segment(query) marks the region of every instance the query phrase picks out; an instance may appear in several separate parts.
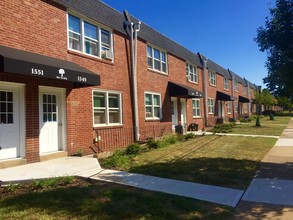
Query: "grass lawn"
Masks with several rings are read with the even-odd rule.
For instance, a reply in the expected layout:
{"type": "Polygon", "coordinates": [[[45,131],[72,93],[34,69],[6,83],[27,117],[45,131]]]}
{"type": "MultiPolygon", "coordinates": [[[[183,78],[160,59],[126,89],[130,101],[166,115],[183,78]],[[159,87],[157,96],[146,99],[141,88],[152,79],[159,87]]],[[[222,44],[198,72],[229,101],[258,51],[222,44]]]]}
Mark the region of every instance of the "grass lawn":
{"type": "Polygon", "coordinates": [[[97,219],[101,220],[106,219],[226,219],[232,215],[233,209],[228,207],[213,204],[192,199],[169,195],[162,193],[147,191],[114,184],[99,182],[91,182],[76,178],[72,178],[70,182],[59,184],[23,184],[15,186],[0,187],[0,219],[76,219],[97,219]]]}
{"type": "Polygon", "coordinates": [[[269,120],[269,117],[265,117],[261,119],[261,127],[255,127],[255,121],[245,124],[238,124],[237,123],[235,127],[234,126],[231,133],[242,134],[248,134],[263,135],[267,135],[280,136],[282,132],[287,126],[289,122],[291,117],[285,117],[275,116],[274,119],[276,120],[269,120]]]}
{"type": "Polygon", "coordinates": [[[200,183],[242,189],[246,189],[251,180],[255,174],[261,160],[267,152],[275,143],[277,139],[269,138],[257,138],[245,137],[223,136],[201,136],[188,141],[149,151],[140,154],[128,160],[122,160],[119,166],[113,167],[106,167],[103,159],[99,161],[103,167],[124,170],[131,172],[156,176],[200,183]]]}

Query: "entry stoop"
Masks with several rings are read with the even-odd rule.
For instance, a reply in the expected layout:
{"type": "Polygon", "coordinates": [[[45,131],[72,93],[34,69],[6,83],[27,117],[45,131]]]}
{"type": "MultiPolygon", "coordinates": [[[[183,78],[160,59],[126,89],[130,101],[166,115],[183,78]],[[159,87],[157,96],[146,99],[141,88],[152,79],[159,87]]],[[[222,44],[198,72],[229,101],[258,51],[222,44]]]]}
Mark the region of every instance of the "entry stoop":
{"type": "Polygon", "coordinates": [[[67,151],[57,151],[59,152],[55,152],[46,154],[40,156],[40,162],[46,161],[49,160],[56,159],[64,157],[67,157],[68,155],[67,151]]]}
{"type": "Polygon", "coordinates": [[[0,162],[0,169],[4,169],[5,168],[17,166],[26,164],[26,159],[17,158],[15,159],[9,159],[1,161],[0,162]]]}

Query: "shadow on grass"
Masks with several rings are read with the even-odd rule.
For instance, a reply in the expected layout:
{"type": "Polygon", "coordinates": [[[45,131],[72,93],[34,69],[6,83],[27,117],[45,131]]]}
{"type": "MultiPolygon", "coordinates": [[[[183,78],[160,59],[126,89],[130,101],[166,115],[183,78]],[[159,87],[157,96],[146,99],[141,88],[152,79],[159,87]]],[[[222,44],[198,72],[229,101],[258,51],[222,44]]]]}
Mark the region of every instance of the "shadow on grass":
{"type": "Polygon", "coordinates": [[[162,193],[155,193],[110,183],[95,182],[94,184],[88,186],[69,188],[56,189],[40,192],[32,192],[19,195],[0,201],[0,218],[14,219],[16,217],[20,219],[32,217],[32,219],[46,218],[59,219],[184,219],[207,218],[211,219],[224,218],[231,216],[232,208],[226,207],[182,197],[169,195],[162,193]],[[17,213],[15,217],[12,213],[17,213]]]}
{"type": "Polygon", "coordinates": [[[156,163],[138,166],[130,168],[129,172],[138,173],[166,178],[171,178],[179,180],[187,181],[220,186],[241,189],[246,189],[254,176],[259,166],[259,162],[247,160],[240,160],[225,158],[204,158],[188,159],[182,159],[174,161],[161,163],[156,163]]]}

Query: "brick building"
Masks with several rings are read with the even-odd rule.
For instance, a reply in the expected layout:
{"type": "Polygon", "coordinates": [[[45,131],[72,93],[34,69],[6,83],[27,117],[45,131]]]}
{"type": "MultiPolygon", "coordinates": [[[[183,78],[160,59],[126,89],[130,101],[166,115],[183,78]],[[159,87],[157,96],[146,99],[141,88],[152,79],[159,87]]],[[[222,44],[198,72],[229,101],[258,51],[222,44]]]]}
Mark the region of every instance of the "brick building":
{"type": "MultiPolygon", "coordinates": [[[[183,132],[191,128],[196,124],[201,131],[205,126],[215,124],[217,120],[226,121],[254,112],[251,102],[256,86],[232,72],[199,54],[195,54],[143,23],[137,31],[136,68],[133,68],[133,49],[127,14],[120,13],[100,1],[88,0],[81,1],[51,0],[1,0],[0,5],[1,14],[0,21],[1,26],[0,67],[0,165],[6,166],[7,161],[11,164],[31,163],[52,158],[57,156],[72,155],[80,151],[87,155],[97,151],[106,151],[129,144],[136,140],[158,137],[173,132],[183,132]],[[133,88],[134,70],[135,74],[137,91],[133,88]]],[[[139,24],[138,19],[128,16],[134,24],[139,24]]]]}

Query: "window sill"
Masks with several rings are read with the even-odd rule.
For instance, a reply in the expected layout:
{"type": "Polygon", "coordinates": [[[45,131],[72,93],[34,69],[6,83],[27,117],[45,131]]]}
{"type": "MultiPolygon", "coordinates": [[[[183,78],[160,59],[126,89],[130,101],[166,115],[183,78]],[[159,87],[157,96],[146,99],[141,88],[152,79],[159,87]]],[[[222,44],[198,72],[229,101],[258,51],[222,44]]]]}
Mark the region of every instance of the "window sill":
{"type": "Polygon", "coordinates": [[[215,88],[218,86],[210,84],[208,84],[212,87],[216,87],[215,88]]]}
{"type": "Polygon", "coordinates": [[[210,115],[214,115],[214,113],[207,113],[210,115]]]}
{"type": "Polygon", "coordinates": [[[108,128],[106,129],[117,128],[122,128],[123,126],[123,124],[119,124],[115,125],[93,125],[93,130],[98,130],[108,128]]]}
{"type": "Polygon", "coordinates": [[[162,72],[151,68],[147,68],[148,71],[156,73],[164,76],[168,76],[168,73],[162,72]]]}
{"type": "Polygon", "coordinates": [[[224,88],[225,91],[230,91],[230,89],[228,89],[224,88]]]}
{"type": "Polygon", "coordinates": [[[98,57],[93,56],[86,54],[85,54],[81,52],[69,49],[68,48],[68,53],[71,54],[79,56],[85,58],[100,62],[107,64],[112,65],[114,66],[114,62],[109,60],[102,59],[98,57]]]}
{"type": "Polygon", "coordinates": [[[198,82],[195,82],[187,80],[187,82],[198,85],[198,82]]]}
{"type": "Polygon", "coordinates": [[[145,121],[148,122],[152,122],[159,121],[159,123],[161,119],[159,118],[146,118],[145,121]]]}
{"type": "Polygon", "coordinates": [[[201,119],[201,116],[193,116],[193,119],[201,119]]]}

